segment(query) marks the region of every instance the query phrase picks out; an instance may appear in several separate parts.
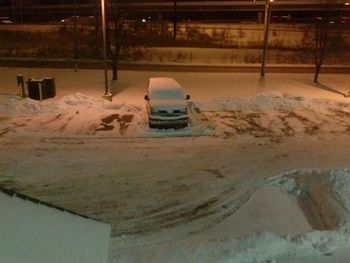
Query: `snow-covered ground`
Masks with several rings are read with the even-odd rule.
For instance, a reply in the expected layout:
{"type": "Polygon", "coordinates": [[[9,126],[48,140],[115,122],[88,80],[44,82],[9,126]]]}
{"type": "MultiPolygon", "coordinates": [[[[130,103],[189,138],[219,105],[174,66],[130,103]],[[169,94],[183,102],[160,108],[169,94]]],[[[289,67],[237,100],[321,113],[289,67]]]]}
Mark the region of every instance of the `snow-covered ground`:
{"type": "Polygon", "coordinates": [[[100,99],[103,92],[103,72],[96,70],[83,70],[79,71],[51,69],[0,68],[0,184],[31,196],[100,220],[112,225],[109,262],[335,262],[346,262],[349,257],[350,238],[349,215],[350,196],[348,188],[350,177],[349,167],[350,145],[350,100],[343,96],[348,94],[350,76],[345,75],[321,75],[321,85],[312,85],[312,74],[268,74],[263,80],[256,74],[220,73],[170,73],[121,71],[119,83],[111,83],[113,102],[100,99]],[[153,130],[148,128],[143,97],[148,77],[163,76],[176,78],[191,96],[190,107],[191,124],[188,128],[176,130],[153,130]],[[19,98],[15,80],[16,73],[27,77],[56,77],[57,97],[42,102],[19,98]]]}

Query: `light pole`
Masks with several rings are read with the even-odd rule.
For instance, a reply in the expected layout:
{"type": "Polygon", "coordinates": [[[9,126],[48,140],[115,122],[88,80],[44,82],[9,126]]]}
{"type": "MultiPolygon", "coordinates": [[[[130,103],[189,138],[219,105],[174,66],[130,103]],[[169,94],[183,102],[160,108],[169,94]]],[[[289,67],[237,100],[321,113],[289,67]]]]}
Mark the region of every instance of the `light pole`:
{"type": "Polygon", "coordinates": [[[264,40],[263,49],[262,60],[260,76],[261,75],[263,78],[265,74],[265,67],[267,58],[268,44],[269,29],[271,16],[271,5],[274,0],[265,0],[265,10],[264,33],[264,40]]]}
{"type": "Polygon", "coordinates": [[[79,39],[77,27],[77,2],[78,1],[74,0],[73,5],[74,3],[74,39],[75,43],[74,48],[74,57],[75,63],[74,70],[77,71],[78,71],[78,58],[79,46],[78,41],[79,39]]]}
{"type": "Polygon", "coordinates": [[[16,23],[17,21],[16,6],[16,2],[17,1],[13,0],[11,2],[12,16],[13,22],[16,23]]]}
{"type": "Polygon", "coordinates": [[[102,25],[103,45],[103,56],[104,72],[104,76],[105,92],[102,97],[109,100],[112,100],[112,95],[109,90],[108,83],[108,72],[107,61],[107,53],[106,34],[106,25],[105,6],[105,0],[101,0],[101,5],[102,21],[102,25]]]}

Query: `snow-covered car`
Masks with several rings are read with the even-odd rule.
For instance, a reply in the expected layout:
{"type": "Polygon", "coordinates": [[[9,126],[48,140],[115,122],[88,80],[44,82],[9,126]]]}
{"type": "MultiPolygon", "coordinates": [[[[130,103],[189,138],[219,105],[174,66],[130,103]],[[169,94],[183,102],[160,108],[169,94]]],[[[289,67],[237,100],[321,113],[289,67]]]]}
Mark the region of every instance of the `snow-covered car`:
{"type": "Polygon", "coordinates": [[[188,116],[188,105],[186,100],[190,99],[190,95],[185,95],[184,91],[180,84],[171,78],[164,78],[159,77],[155,78],[150,78],[148,83],[147,92],[145,96],[147,112],[148,113],[149,125],[150,128],[179,128],[188,126],[189,117],[188,116]]]}

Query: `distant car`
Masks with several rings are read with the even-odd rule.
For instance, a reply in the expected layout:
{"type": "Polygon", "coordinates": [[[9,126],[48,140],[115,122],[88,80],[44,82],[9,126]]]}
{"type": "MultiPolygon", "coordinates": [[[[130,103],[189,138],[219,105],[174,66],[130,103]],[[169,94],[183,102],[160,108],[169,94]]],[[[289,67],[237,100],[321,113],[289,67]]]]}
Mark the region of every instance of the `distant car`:
{"type": "Polygon", "coordinates": [[[149,123],[149,128],[178,128],[187,127],[189,119],[188,114],[188,108],[186,100],[190,99],[190,95],[185,95],[184,91],[180,84],[171,78],[162,78],[150,78],[148,83],[147,92],[144,99],[148,102],[146,106],[148,115],[149,123]]]}
{"type": "Polygon", "coordinates": [[[15,23],[8,18],[10,17],[0,17],[0,24],[12,24],[15,23]]]}

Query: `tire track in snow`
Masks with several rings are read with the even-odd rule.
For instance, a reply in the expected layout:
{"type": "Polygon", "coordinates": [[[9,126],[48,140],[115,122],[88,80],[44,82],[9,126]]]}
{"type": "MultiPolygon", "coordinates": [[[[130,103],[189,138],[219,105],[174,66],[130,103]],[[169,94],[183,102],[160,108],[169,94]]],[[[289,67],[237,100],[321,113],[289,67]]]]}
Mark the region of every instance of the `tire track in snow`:
{"type": "Polygon", "coordinates": [[[221,192],[217,195],[193,204],[178,204],[169,207],[168,211],[159,211],[152,215],[147,212],[135,218],[127,218],[130,220],[135,221],[127,228],[117,230],[112,234],[117,235],[123,235],[146,234],[158,231],[161,229],[167,229],[191,223],[197,220],[204,220],[205,222],[201,223],[199,228],[188,233],[191,234],[196,234],[204,231],[220,223],[238,211],[249,199],[252,193],[256,191],[254,187],[242,192],[242,189],[238,189],[235,185],[221,192]]]}

